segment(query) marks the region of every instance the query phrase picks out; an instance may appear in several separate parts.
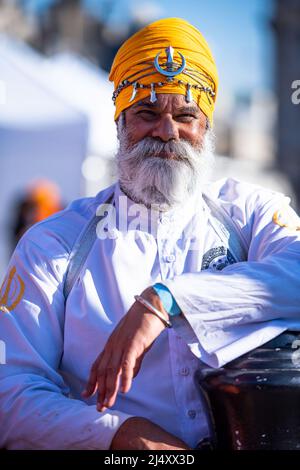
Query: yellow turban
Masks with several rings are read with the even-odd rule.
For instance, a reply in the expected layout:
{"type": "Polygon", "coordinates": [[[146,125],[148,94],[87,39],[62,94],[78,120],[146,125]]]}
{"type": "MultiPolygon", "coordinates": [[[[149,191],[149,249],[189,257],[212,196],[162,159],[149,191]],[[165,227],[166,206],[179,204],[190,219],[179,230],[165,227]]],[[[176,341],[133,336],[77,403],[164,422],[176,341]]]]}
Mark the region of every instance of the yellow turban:
{"type": "Polygon", "coordinates": [[[156,93],[167,93],[182,94],[186,96],[188,101],[193,99],[212,124],[212,119],[218,84],[217,69],[211,52],[207,43],[201,33],[194,27],[186,21],[178,18],[168,18],[154,22],[140,30],[123,43],[116,55],[111,69],[109,79],[114,82],[115,89],[113,98],[116,106],[115,120],[122,111],[138,101],[150,96],[152,90],[154,101],[156,93]],[[178,71],[171,79],[160,72],[178,71]],[[167,49],[170,45],[173,49],[174,54],[171,62],[167,49]],[[157,62],[159,69],[155,66],[154,61],[158,54],[157,62]],[[184,69],[180,73],[180,68],[186,60],[184,69]]]}

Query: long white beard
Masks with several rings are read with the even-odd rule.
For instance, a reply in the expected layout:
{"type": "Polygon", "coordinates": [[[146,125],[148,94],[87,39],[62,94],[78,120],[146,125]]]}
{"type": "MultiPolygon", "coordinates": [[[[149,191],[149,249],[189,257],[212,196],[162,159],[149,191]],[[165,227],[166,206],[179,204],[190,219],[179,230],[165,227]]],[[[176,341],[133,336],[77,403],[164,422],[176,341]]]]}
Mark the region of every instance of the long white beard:
{"type": "Polygon", "coordinates": [[[213,162],[213,134],[211,130],[206,131],[201,148],[196,148],[186,141],[175,142],[171,141],[166,143],[154,138],[148,137],[133,145],[130,144],[126,129],[122,119],[118,126],[119,147],[116,157],[119,182],[122,189],[133,201],[144,204],[148,207],[159,206],[160,210],[167,210],[181,204],[207,181],[213,162]],[[172,153],[175,158],[169,158],[162,156],[163,152],[172,153]]]}

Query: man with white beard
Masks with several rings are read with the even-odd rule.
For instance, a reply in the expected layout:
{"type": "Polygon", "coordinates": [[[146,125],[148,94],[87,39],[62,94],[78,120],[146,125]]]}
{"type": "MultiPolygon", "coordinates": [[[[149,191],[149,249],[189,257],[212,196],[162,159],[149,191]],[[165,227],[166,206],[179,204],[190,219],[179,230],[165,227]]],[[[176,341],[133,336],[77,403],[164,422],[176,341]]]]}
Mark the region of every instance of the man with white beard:
{"type": "MultiPolygon", "coordinates": [[[[204,135],[199,134],[201,140],[195,147],[187,140],[180,139],[178,142],[168,135],[166,140],[155,137],[146,137],[140,141],[135,142],[130,132],[130,127],[125,125],[125,115],[123,111],[117,123],[119,144],[119,150],[116,156],[118,168],[118,177],[121,187],[126,188],[126,194],[132,199],[149,207],[156,204],[163,208],[167,209],[181,204],[187,196],[191,195],[205,183],[208,179],[213,160],[213,132],[209,127],[209,123],[206,118],[206,129],[204,135]]],[[[201,113],[194,107],[186,106],[185,112],[201,113]]],[[[166,95],[159,95],[158,102],[166,99],[166,95]]],[[[179,97],[174,96],[169,98],[173,100],[184,101],[179,97]]]]}
{"type": "Polygon", "coordinates": [[[114,98],[120,146],[117,155],[118,181],[94,197],[75,201],[65,210],[30,229],[23,237],[13,255],[1,291],[1,339],[6,344],[6,360],[0,369],[0,446],[12,449],[113,449],[186,450],[194,447],[211,433],[206,409],[194,382],[194,374],[203,364],[219,367],[274,337],[298,321],[300,293],[297,271],[300,259],[299,220],[282,195],[231,179],[206,184],[212,153],[212,118],[217,89],[216,66],[207,44],[199,31],[183,20],[171,18],[150,24],[123,44],[116,56],[110,76],[115,85],[114,98]]]}

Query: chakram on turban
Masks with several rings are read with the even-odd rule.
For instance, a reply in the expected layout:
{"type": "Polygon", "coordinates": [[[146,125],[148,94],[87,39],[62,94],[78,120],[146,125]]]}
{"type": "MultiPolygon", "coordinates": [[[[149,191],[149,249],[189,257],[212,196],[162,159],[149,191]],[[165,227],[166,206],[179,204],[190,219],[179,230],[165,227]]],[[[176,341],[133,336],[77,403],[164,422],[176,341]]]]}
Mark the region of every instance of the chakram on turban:
{"type": "Polygon", "coordinates": [[[142,29],[125,41],[116,54],[110,73],[109,79],[114,82],[115,90],[113,94],[113,100],[116,106],[115,117],[116,120],[122,111],[137,102],[148,97],[153,104],[156,100],[156,93],[184,94],[187,102],[194,101],[208,118],[211,125],[218,84],[217,71],[213,56],[205,39],[197,29],[186,21],[178,18],[167,18],[152,23],[142,29]]]}

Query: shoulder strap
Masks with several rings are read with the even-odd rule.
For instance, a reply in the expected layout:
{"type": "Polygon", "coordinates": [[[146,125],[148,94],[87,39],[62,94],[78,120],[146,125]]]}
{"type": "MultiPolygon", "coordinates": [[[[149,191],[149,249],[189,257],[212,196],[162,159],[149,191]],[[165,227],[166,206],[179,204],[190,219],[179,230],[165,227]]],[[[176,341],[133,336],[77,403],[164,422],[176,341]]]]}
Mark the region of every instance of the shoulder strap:
{"type": "MultiPolygon", "coordinates": [[[[95,215],[84,227],[77,239],[73,247],[72,251],[70,255],[69,262],[66,273],[64,285],[64,291],[65,303],[67,299],[77,278],[78,278],[80,272],[97,237],[97,226],[100,221],[104,216],[95,215]]],[[[113,194],[102,204],[110,204],[113,199],[113,194]]]]}
{"type": "Polygon", "coordinates": [[[206,194],[203,193],[203,198],[205,202],[209,208],[211,212],[212,217],[211,222],[219,236],[228,243],[228,247],[230,251],[236,260],[237,261],[246,261],[248,257],[248,247],[240,228],[238,226],[222,206],[212,199],[206,194]]]}

